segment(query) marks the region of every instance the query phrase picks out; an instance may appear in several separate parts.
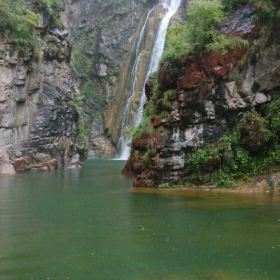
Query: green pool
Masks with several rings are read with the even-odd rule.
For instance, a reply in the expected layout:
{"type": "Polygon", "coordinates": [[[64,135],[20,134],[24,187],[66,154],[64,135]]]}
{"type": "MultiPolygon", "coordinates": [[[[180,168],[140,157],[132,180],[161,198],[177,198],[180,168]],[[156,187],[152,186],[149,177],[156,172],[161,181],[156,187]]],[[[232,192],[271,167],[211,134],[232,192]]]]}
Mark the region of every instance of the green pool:
{"type": "Polygon", "coordinates": [[[131,180],[119,174],[124,162],[116,161],[88,161],[83,169],[62,171],[50,173],[27,173],[19,176],[0,176],[0,279],[31,280],[64,280],[68,279],[79,280],[149,280],[207,279],[212,280],[255,279],[280,279],[280,200],[270,195],[259,197],[217,194],[185,194],[173,192],[135,192],[131,190],[131,180]]]}

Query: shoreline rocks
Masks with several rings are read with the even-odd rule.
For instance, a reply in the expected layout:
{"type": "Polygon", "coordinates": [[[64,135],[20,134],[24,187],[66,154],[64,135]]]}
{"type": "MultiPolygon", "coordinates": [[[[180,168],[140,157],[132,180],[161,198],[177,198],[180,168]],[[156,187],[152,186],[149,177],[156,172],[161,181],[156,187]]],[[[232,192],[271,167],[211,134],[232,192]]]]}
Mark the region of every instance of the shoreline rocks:
{"type": "MultiPolygon", "coordinates": [[[[158,86],[156,101],[151,100],[146,104],[155,114],[151,116],[149,132],[144,127],[142,133],[133,138],[131,155],[123,171],[126,175],[135,176],[134,187],[153,187],[163,185],[179,185],[190,178],[194,172],[187,163],[191,156],[193,151],[200,147],[215,143],[224,135],[231,132],[233,127],[238,124],[243,113],[252,109],[261,110],[262,106],[272,101],[274,96],[279,94],[279,90],[280,60],[275,54],[279,48],[280,37],[279,28],[275,25],[266,35],[260,32],[261,26],[248,16],[253,11],[246,5],[232,15],[229,22],[234,21],[234,25],[226,24],[222,32],[241,35],[250,41],[248,46],[238,46],[233,48],[225,54],[214,52],[198,56],[191,56],[175,62],[167,62],[160,66],[157,78],[158,86]],[[275,35],[272,39],[270,33],[275,35]],[[269,44],[265,44],[269,40],[269,44]]],[[[212,173],[217,166],[217,162],[208,162],[204,169],[207,174],[212,173]]],[[[148,96],[150,90],[147,85],[148,96]]]]}

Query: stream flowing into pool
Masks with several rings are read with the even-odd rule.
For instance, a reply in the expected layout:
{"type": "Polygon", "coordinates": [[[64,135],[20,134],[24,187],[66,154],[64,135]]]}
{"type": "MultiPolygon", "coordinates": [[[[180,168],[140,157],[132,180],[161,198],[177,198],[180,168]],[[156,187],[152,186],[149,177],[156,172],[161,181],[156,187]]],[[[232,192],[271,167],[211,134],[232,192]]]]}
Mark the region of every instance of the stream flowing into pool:
{"type": "Polygon", "coordinates": [[[121,134],[119,142],[120,154],[118,158],[126,161],[129,157],[131,148],[131,137],[128,133],[127,129],[139,127],[142,119],[144,106],[147,100],[145,93],[145,85],[148,80],[153,73],[158,69],[161,57],[163,53],[165,44],[168,27],[171,19],[177,12],[180,7],[182,0],[161,0],[159,1],[165,10],[165,12],[159,24],[153,47],[150,51],[150,58],[148,62],[147,68],[147,72],[145,74],[145,78],[139,104],[138,109],[135,116],[131,126],[129,118],[131,117],[129,113],[130,111],[131,103],[136,94],[135,90],[136,82],[138,78],[138,73],[141,69],[138,69],[139,62],[143,54],[144,49],[142,49],[144,46],[144,42],[146,34],[146,29],[148,25],[149,19],[154,9],[153,8],[149,11],[145,20],[141,31],[138,38],[137,46],[135,52],[135,60],[134,65],[132,69],[131,76],[131,83],[127,100],[126,105],[124,109],[123,117],[121,129],[121,134]]]}
{"type": "Polygon", "coordinates": [[[240,279],[256,280],[271,279],[280,280],[280,202],[273,196],[247,196],[223,194],[189,193],[185,191],[133,191],[130,186],[132,182],[120,174],[124,161],[88,161],[83,169],[77,170],[58,171],[51,173],[27,173],[19,176],[0,176],[0,279],[31,280],[64,280],[68,279],[79,280],[167,280],[240,279]]]}

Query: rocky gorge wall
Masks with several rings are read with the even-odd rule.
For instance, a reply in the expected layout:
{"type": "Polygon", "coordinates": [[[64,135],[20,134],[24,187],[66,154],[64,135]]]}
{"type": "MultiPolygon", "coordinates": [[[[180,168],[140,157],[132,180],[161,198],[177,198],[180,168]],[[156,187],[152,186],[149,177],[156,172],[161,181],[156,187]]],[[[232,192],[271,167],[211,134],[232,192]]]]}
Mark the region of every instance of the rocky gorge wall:
{"type": "MultiPolygon", "coordinates": [[[[205,54],[199,57],[194,56],[188,57],[176,63],[165,62],[160,68],[155,82],[147,87],[146,94],[149,100],[145,107],[152,108],[154,113],[147,122],[145,128],[135,136],[132,145],[132,152],[124,170],[125,174],[135,176],[134,187],[151,187],[167,185],[184,184],[191,181],[194,171],[188,163],[195,151],[200,147],[206,147],[212,143],[216,143],[224,135],[231,132],[233,127],[239,123],[243,113],[252,109],[259,110],[265,105],[278,97],[280,82],[280,59],[279,54],[280,44],[279,23],[275,22],[269,27],[264,27],[254,20],[254,7],[247,5],[239,8],[221,27],[223,34],[238,35],[249,40],[249,47],[244,46],[231,49],[227,54],[223,54],[215,52],[205,54]],[[159,87],[156,91],[152,88],[159,87]],[[157,96],[152,96],[155,91],[157,96]]],[[[203,173],[213,174],[217,162],[205,162],[203,173]]]]}
{"type": "MultiPolygon", "coordinates": [[[[51,170],[55,168],[79,165],[80,161],[86,158],[88,153],[89,158],[108,158],[114,155],[120,131],[121,121],[130,82],[130,74],[134,61],[134,53],[138,37],[149,10],[159,2],[154,0],[142,1],[128,1],[124,0],[112,1],[82,0],[76,1],[68,0],[56,12],[57,16],[61,16],[62,23],[58,21],[55,26],[51,21],[51,16],[46,8],[40,15],[40,22],[36,29],[36,36],[40,43],[39,56],[31,47],[27,55],[22,56],[19,48],[4,35],[1,39],[0,109],[1,131],[0,139],[1,153],[1,173],[13,173],[32,169],[41,170],[51,170]]],[[[141,69],[145,68],[162,13],[162,6],[155,10],[146,32],[145,50],[143,54],[144,60],[141,64],[141,69]]],[[[29,0],[28,4],[32,8],[33,2],[29,0]]]]}
{"type": "Polygon", "coordinates": [[[72,77],[69,65],[70,50],[67,38],[67,31],[49,26],[50,14],[45,11],[40,14],[40,22],[36,29],[38,39],[40,43],[40,48],[37,55],[31,48],[24,56],[20,53],[20,48],[3,35],[0,41],[0,173],[12,173],[30,170],[51,170],[61,167],[78,166],[81,160],[86,158],[86,146],[80,135],[81,116],[76,105],[75,100],[79,93],[72,77]]]}
{"type": "MultiPolygon", "coordinates": [[[[129,85],[129,76],[133,65],[134,53],[137,38],[144,22],[147,12],[159,1],[131,1],[121,0],[115,1],[80,0],[76,1],[68,1],[65,11],[62,17],[63,21],[70,33],[72,48],[72,66],[76,73],[76,79],[79,83],[82,91],[86,91],[89,82],[92,82],[93,88],[93,96],[85,102],[84,106],[86,118],[90,124],[89,133],[89,154],[90,158],[110,158],[116,153],[115,149],[118,141],[122,115],[129,85]]],[[[155,30],[156,26],[151,27],[155,30]]],[[[152,36],[149,40],[153,41],[152,36]]]]}

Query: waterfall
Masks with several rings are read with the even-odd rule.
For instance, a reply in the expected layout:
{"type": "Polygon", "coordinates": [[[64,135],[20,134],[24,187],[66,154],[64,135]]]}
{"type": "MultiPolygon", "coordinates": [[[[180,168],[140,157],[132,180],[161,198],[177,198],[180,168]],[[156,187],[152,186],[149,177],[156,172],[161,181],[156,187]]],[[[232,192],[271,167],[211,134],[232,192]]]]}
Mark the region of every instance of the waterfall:
{"type": "Polygon", "coordinates": [[[128,159],[130,152],[130,148],[129,144],[131,140],[126,130],[129,128],[129,114],[131,102],[131,100],[135,91],[135,87],[137,79],[138,66],[139,64],[141,52],[144,42],[145,37],[145,33],[148,23],[150,17],[153,11],[153,9],[151,9],[148,13],[142,28],[139,34],[136,48],[135,53],[135,61],[132,69],[131,76],[131,82],[129,86],[129,94],[126,103],[123,115],[121,130],[121,134],[119,142],[120,158],[118,159],[124,159],[124,160],[128,159]]]}
{"type": "Polygon", "coordinates": [[[129,122],[129,113],[131,105],[131,102],[135,92],[135,85],[137,81],[137,77],[139,61],[141,57],[141,53],[145,38],[145,32],[147,28],[148,22],[152,13],[154,8],[149,11],[141,31],[139,35],[136,50],[135,57],[135,61],[133,66],[131,75],[132,77],[130,86],[129,90],[129,94],[124,111],[121,130],[121,136],[119,142],[119,147],[120,153],[118,159],[127,160],[130,154],[130,148],[131,136],[128,135],[127,130],[132,127],[137,127],[140,125],[143,113],[143,108],[146,101],[145,90],[145,85],[151,74],[157,71],[162,54],[163,54],[166,37],[167,32],[170,20],[175,15],[179,8],[182,0],[160,0],[160,3],[164,6],[165,10],[163,17],[159,25],[157,33],[151,53],[144,83],[138,110],[137,111],[135,119],[129,122]]]}

